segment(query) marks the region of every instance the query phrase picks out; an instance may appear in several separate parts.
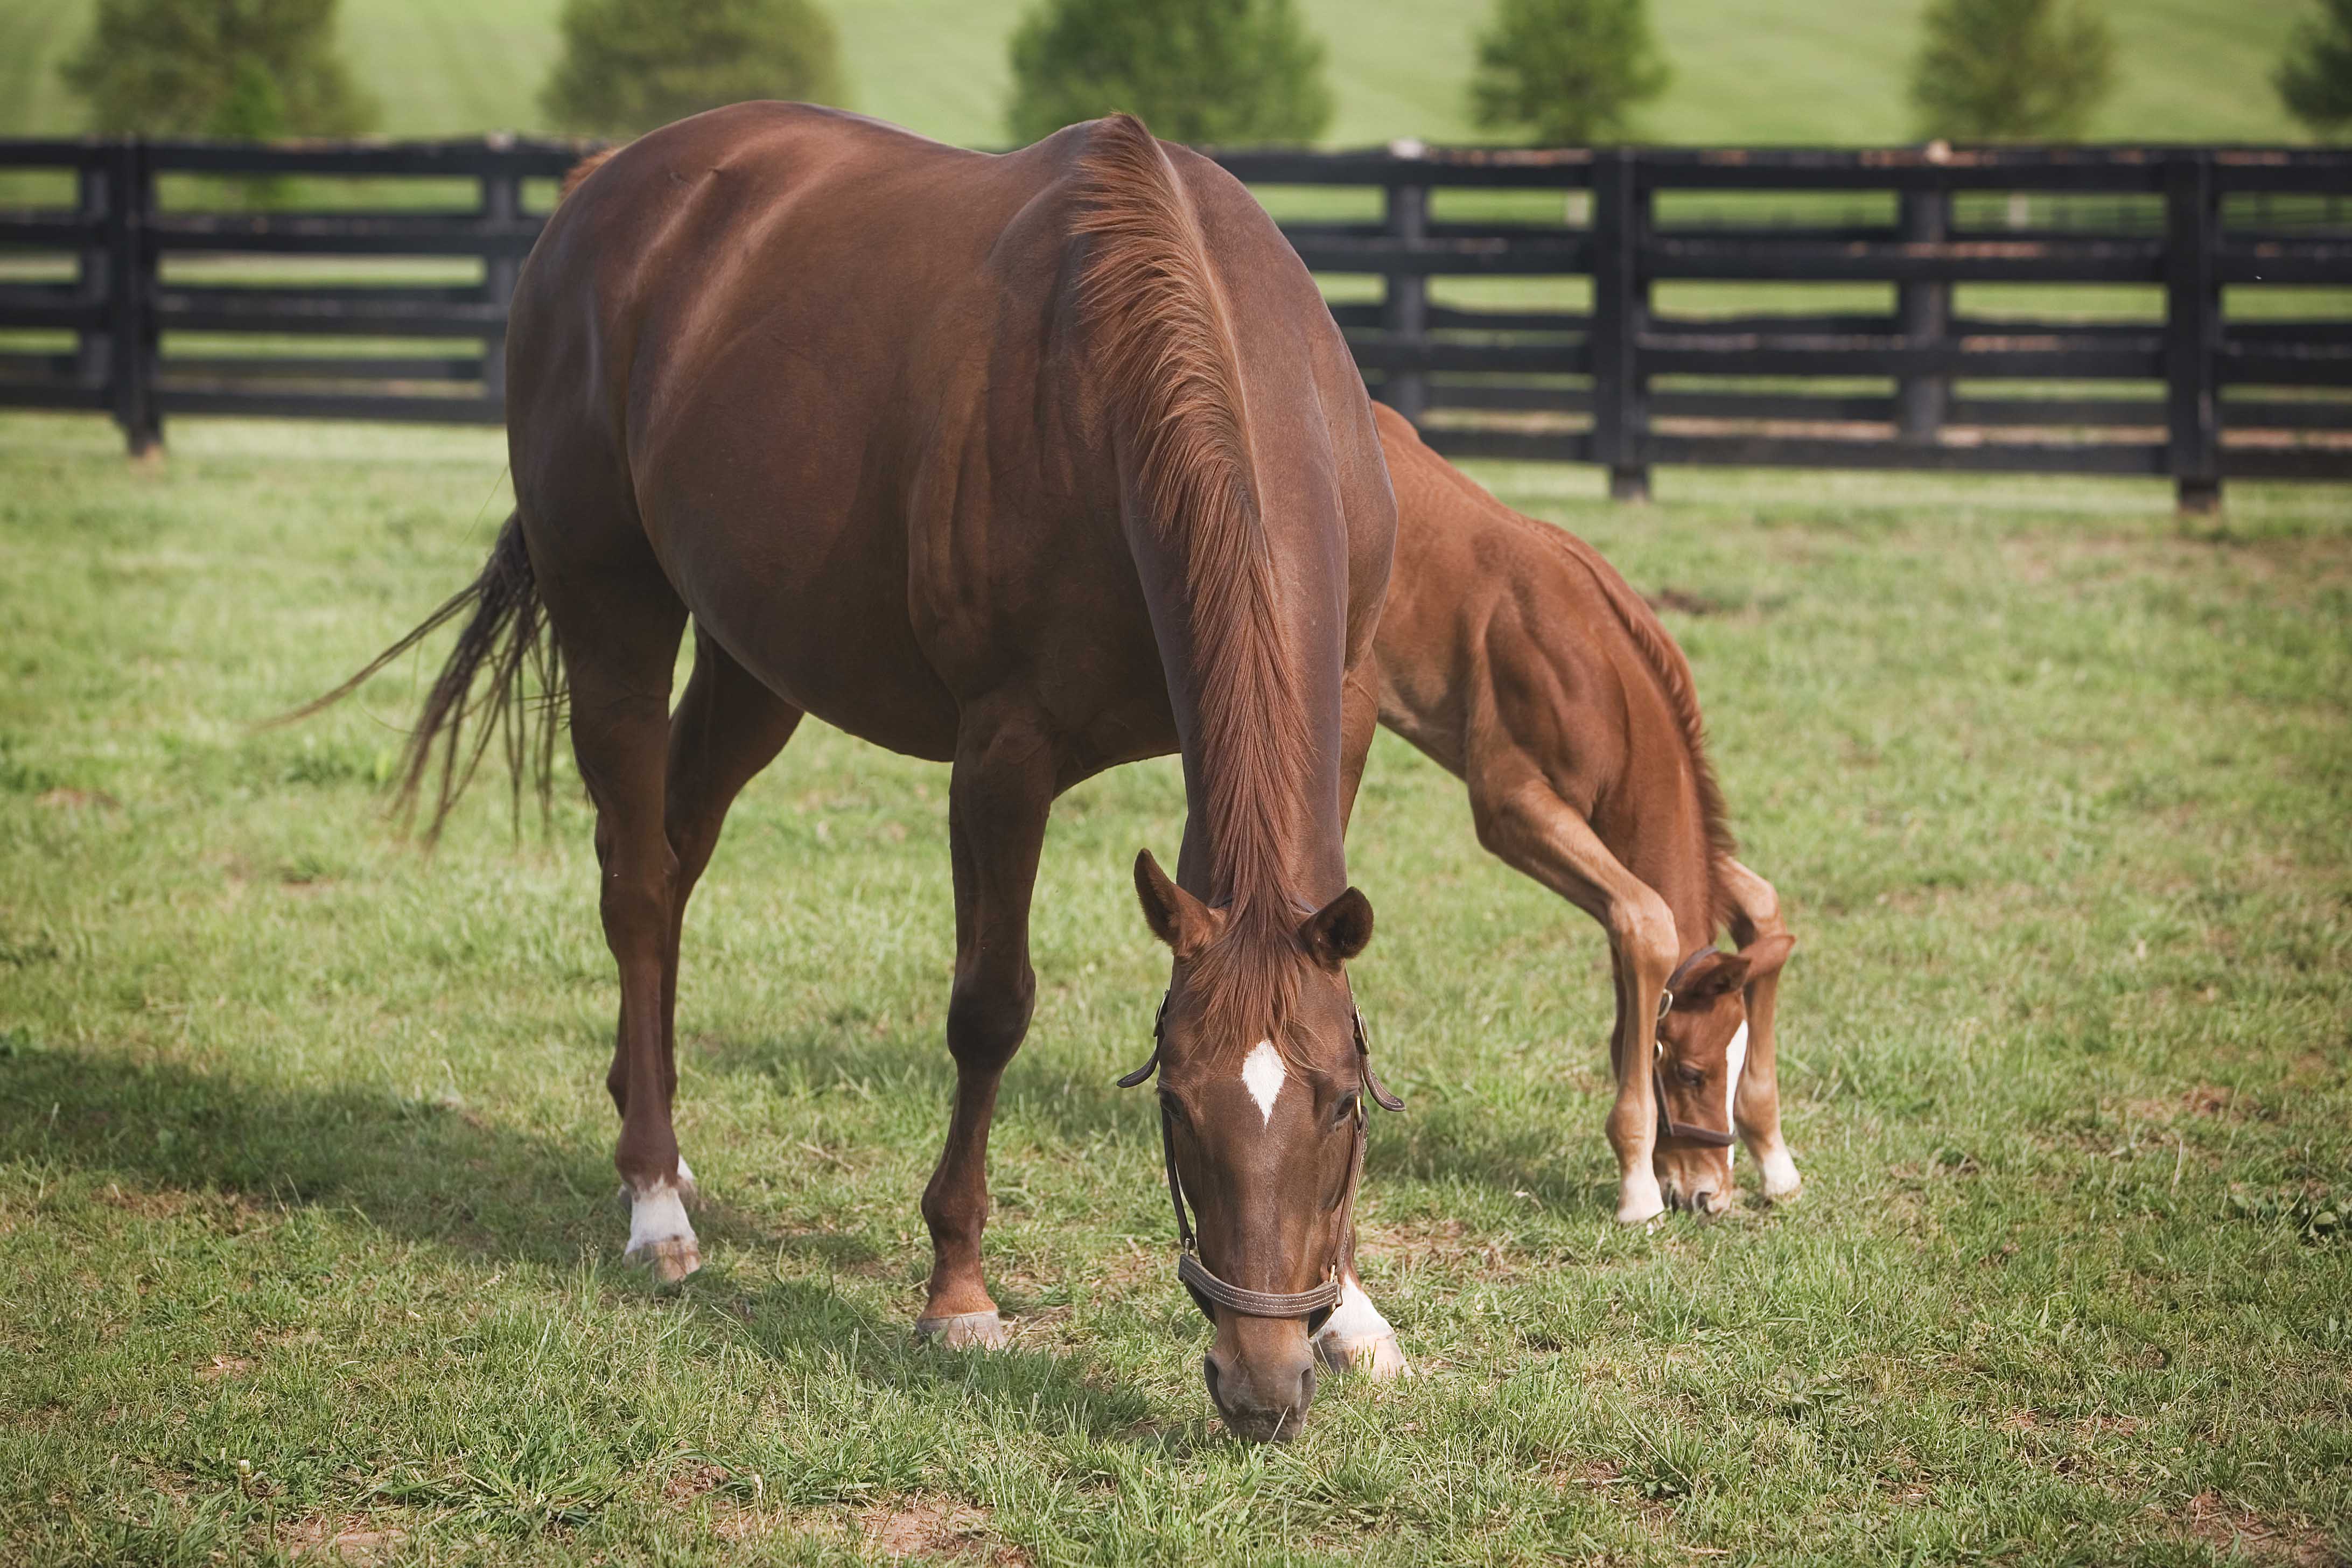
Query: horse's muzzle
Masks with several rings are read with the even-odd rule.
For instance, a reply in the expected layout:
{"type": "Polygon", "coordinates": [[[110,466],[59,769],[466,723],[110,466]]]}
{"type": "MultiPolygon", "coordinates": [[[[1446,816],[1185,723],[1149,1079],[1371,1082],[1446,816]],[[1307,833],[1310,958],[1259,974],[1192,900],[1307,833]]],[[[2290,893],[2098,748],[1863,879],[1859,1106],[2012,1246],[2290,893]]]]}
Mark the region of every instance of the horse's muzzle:
{"type": "Polygon", "coordinates": [[[1203,1359],[1203,1373],[1210,1397],[1230,1430],[1242,1438],[1254,1441],[1290,1441],[1302,1431],[1316,1389],[1316,1368],[1311,1345],[1302,1337],[1297,1352],[1257,1358],[1258,1365],[1222,1358],[1214,1348],[1203,1359]]]}

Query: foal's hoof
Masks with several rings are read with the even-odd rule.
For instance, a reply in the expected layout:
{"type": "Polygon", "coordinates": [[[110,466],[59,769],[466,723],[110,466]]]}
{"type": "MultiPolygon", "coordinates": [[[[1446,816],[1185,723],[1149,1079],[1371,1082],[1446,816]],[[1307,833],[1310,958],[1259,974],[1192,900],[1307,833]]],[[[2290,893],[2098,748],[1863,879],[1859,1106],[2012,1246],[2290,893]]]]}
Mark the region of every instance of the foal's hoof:
{"type": "Polygon", "coordinates": [[[699,1269],[701,1263],[697,1239],[688,1236],[650,1241],[628,1250],[625,1255],[625,1261],[648,1266],[657,1282],[667,1285],[677,1283],[699,1269]]]}
{"type": "Polygon", "coordinates": [[[1326,1336],[1314,1342],[1318,1359],[1334,1373],[1360,1374],[1380,1382],[1411,1377],[1413,1373],[1392,1331],[1364,1339],[1342,1341],[1336,1336],[1326,1336]]]}
{"type": "Polygon", "coordinates": [[[1784,1151],[1774,1151],[1760,1161],[1762,1179],[1762,1194],[1768,1202],[1778,1205],[1792,1202],[1802,1193],[1802,1181],[1792,1161],[1784,1151]]]}
{"type": "Polygon", "coordinates": [[[914,1327],[919,1341],[953,1350],[973,1349],[1000,1350],[1010,1344],[1011,1332],[996,1310],[933,1318],[919,1318],[914,1327]]]}

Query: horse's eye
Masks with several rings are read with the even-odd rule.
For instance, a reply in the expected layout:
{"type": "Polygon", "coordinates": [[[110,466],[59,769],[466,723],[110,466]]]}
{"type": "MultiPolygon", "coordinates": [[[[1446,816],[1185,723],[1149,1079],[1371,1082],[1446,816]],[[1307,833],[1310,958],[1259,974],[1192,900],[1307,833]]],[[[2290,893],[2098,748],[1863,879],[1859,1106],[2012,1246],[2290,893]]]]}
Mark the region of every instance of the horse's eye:
{"type": "Polygon", "coordinates": [[[1704,1069],[1685,1063],[1678,1068],[1679,1076],[1685,1086],[1695,1088],[1704,1085],[1706,1075],[1704,1069]]]}
{"type": "Polygon", "coordinates": [[[1359,1113],[1360,1097],[1356,1092],[1349,1092],[1341,1096],[1335,1105],[1332,1119],[1334,1126],[1343,1125],[1359,1113]]]}
{"type": "Polygon", "coordinates": [[[1163,1091],[1159,1098],[1162,1109],[1176,1124],[1189,1125],[1189,1118],[1182,1102],[1173,1095],[1163,1091]]]}

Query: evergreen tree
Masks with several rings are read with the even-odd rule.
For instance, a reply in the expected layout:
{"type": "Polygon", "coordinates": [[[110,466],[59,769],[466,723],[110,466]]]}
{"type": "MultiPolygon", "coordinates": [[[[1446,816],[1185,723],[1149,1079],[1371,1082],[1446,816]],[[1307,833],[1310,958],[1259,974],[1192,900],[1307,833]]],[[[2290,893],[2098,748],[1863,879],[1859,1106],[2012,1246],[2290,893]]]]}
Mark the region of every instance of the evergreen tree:
{"type": "Polygon", "coordinates": [[[1479,125],[1493,129],[1525,128],[1545,144],[1580,146],[1625,139],[1631,132],[1631,110],[1663,93],[1671,75],[1651,28],[1645,0],[1499,0],[1487,28],[1478,38],[1476,68],[1470,85],[1473,115],[1479,125]]]}
{"type": "Polygon", "coordinates": [[[2352,123],[2352,0],[2320,0],[2318,14],[2308,16],[2297,29],[2273,76],[2274,84],[2288,112],[2315,135],[2327,138],[2352,123]]]}
{"type": "Polygon", "coordinates": [[[837,36],[830,16],[813,0],[567,0],[560,22],[563,50],[541,95],[544,110],[563,129],[628,137],[700,111],[745,100],[779,99],[839,104],[845,97],[837,36]]]}
{"type": "Polygon", "coordinates": [[[376,120],[379,106],[353,82],[333,48],[336,0],[100,0],[90,33],[59,68],[67,86],[89,102],[93,129],[112,132],[263,139],[287,135],[345,135],[367,130],[376,120]]]}
{"type": "Polygon", "coordinates": [[[1018,142],[1033,142],[1067,124],[1122,110],[1137,114],[1160,135],[1188,143],[1223,144],[1310,142],[1327,127],[1333,101],[1323,74],[1324,52],[1287,0],[1043,0],[1020,24],[1010,47],[1014,89],[1007,111],[1008,129],[1018,142]]]}
{"type": "Polygon", "coordinates": [[[1926,35],[1914,66],[1910,94],[1922,136],[1962,141],[2072,141],[2081,139],[2114,82],[2116,45],[2112,28],[2089,0],[1933,0],[1925,16],[1926,35]]]}

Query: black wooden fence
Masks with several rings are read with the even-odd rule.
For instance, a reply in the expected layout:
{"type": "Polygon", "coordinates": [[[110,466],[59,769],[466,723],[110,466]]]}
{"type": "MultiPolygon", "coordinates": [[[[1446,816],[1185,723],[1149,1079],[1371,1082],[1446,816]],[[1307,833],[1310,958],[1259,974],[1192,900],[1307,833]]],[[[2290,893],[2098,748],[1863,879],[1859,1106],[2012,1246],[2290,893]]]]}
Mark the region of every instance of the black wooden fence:
{"type": "MultiPolygon", "coordinates": [[[[1621,497],[1644,494],[1652,465],[1683,463],[2073,472],[2172,478],[2185,507],[2210,507],[2228,477],[2352,480],[2352,152],[2199,148],[1512,151],[1400,147],[1360,153],[1234,153],[1221,161],[1268,199],[1303,258],[1328,283],[1368,382],[1451,454],[1600,463],[1621,497]],[[1311,216],[1353,202],[1355,222],[1311,216]]],[[[174,414],[236,414],[495,423],[500,416],[505,302],[576,143],[496,141],[368,146],[266,146],[131,141],[0,142],[0,178],[46,177],[73,199],[0,210],[0,405],[106,409],[142,450],[174,414]],[[410,195],[352,207],[354,184],[410,195]],[[250,199],[255,180],[281,182],[269,202],[250,199]]]]}

